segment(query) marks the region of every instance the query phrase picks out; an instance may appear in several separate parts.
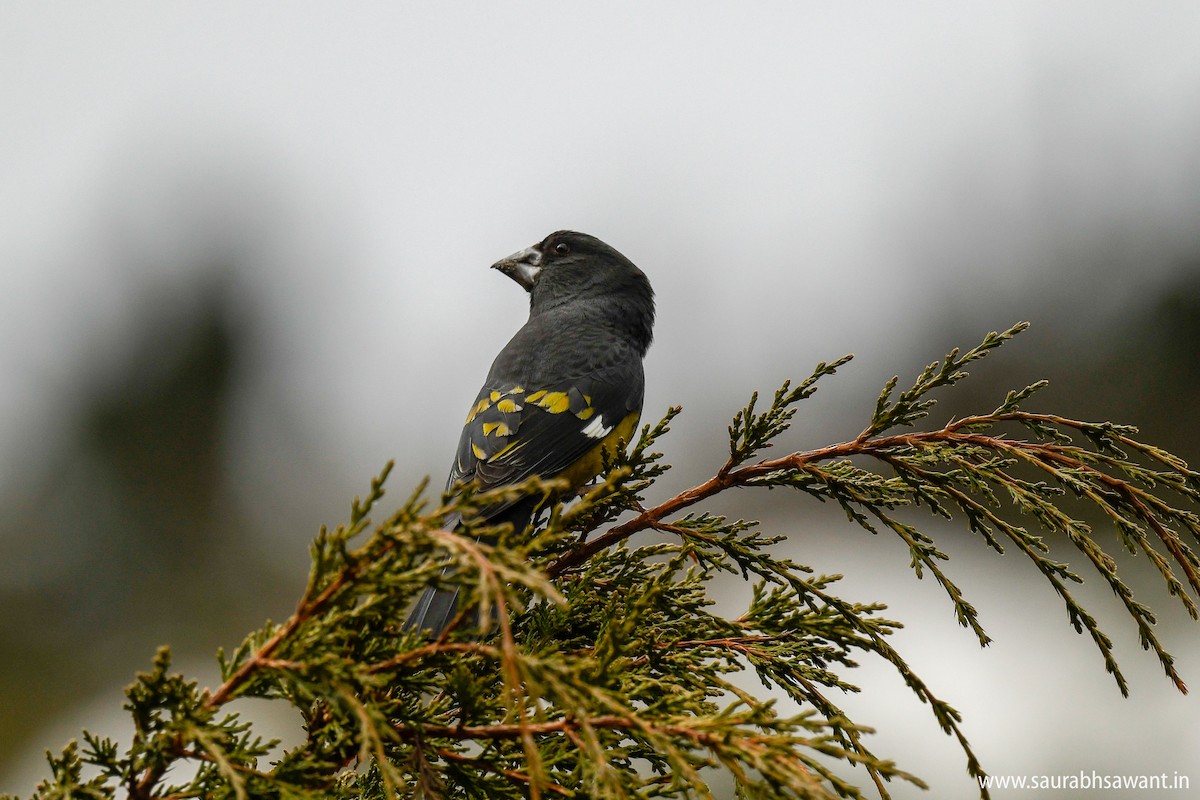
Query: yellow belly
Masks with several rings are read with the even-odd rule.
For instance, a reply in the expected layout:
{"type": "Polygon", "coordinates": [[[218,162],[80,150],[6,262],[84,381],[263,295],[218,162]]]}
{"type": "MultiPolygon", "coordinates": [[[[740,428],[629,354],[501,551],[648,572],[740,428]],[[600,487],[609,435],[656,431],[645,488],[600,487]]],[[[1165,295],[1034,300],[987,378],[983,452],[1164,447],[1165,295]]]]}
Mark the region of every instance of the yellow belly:
{"type": "Polygon", "coordinates": [[[595,478],[603,468],[602,452],[606,449],[611,460],[615,455],[619,442],[629,443],[639,421],[640,416],[639,412],[632,412],[619,422],[609,434],[602,439],[578,461],[572,466],[563,471],[560,476],[569,482],[571,490],[576,490],[595,478]]]}

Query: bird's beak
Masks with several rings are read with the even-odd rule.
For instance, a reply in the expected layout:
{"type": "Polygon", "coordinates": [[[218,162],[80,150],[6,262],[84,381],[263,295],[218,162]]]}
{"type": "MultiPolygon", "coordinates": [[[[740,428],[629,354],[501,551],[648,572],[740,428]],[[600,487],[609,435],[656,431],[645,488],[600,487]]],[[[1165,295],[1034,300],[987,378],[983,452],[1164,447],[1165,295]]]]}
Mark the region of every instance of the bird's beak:
{"type": "Polygon", "coordinates": [[[493,264],[492,268],[496,269],[514,280],[527,291],[532,291],[541,270],[542,253],[536,246],[532,246],[509,256],[493,264]]]}

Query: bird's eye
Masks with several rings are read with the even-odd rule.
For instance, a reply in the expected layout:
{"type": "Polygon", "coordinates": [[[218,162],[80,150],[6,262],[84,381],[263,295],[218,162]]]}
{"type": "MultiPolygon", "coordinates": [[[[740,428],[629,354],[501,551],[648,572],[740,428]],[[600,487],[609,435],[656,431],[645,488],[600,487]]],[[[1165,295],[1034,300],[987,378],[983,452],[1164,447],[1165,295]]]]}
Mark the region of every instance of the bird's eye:
{"type": "Polygon", "coordinates": [[[559,242],[561,243],[556,244],[554,248],[555,253],[561,256],[569,255],[570,251],[570,248],[568,244],[564,242],[559,242]]]}

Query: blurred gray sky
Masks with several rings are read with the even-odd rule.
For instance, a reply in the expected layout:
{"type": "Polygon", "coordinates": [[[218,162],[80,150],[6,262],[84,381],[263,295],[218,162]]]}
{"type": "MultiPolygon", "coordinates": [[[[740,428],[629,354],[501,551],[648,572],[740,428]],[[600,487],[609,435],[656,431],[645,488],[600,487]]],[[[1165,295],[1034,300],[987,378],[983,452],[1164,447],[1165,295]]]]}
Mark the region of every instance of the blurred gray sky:
{"type": "MultiPolygon", "coordinates": [[[[0,490],[17,497],[47,453],[67,444],[84,396],[113,390],[149,318],[164,339],[218,283],[247,342],[223,432],[222,481],[252,521],[243,534],[295,575],[302,575],[308,535],[332,521],[389,457],[399,460],[391,485],[400,495],[426,473],[442,480],[464,411],[496,350],[525,317],[525,297],[487,265],[560,227],[603,237],[647,271],[661,299],[656,343],[648,359],[647,415],[681,402],[686,410],[667,445],[681,483],[716,465],[726,420],[747,395],[851,350],[861,359],[805,410],[798,438],[816,444],[851,431],[882,379],[1023,317],[1035,322],[1028,347],[1066,359],[1149,306],[1156,290],[1200,263],[1200,47],[1200,6],[1192,3],[644,4],[295,4],[125,3],[103,5],[4,3],[0,17],[0,490]]],[[[927,666],[928,680],[967,714],[967,729],[992,772],[1186,770],[1200,744],[1195,701],[1177,697],[1129,635],[1121,652],[1135,683],[1133,701],[1120,701],[1094,652],[1070,635],[1050,591],[1015,598],[1004,584],[1017,568],[981,577],[978,604],[1000,641],[983,654],[953,624],[948,603],[906,573],[903,552],[858,535],[840,552],[834,536],[797,557],[849,576],[861,599],[887,599],[915,628],[899,643],[927,666]]],[[[960,758],[894,679],[873,671],[859,721],[883,726],[877,748],[956,797],[970,794],[960,758]]],[[[0,791],[30,791],[41,754],[118,704],[120,680],[55,720],[13,722],[29,731],[26,749],[0,761],[0,791]]],[[[0,548],[25,548],[20,570],[0,564],[0,588],[35,587],[54,567],[14,529],[0,530],[0,548]]],[[[1173,639],[1186,675],[1200,676],[1200,648],[1188,630],[1173,639]]]]}

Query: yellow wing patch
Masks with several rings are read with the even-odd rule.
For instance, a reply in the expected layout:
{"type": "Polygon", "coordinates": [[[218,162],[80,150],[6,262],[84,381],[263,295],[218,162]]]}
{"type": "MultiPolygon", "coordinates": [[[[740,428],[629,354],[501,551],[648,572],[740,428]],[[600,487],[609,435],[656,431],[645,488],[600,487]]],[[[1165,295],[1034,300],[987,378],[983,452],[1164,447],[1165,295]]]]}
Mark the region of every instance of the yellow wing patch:
{"type": "Polygon", "coordinates": [[[483,423],[482,429],[485,436],[494,435],[498,437],[504,437],[510,435],[511,431],[507,424],[503,422],[493,422],[491,423],[483,423]]]}
{"type": "Polygon", "coordinates": [[[549,392],[545,392],[543,397],[538,400],[536,404],[553,414],[561,413],[569,409],[569,400],[566,392],[560,392],[553,391],[549,392]]]}
{"type": "MultiPolygon", "coordinates": [[[[591,408],[591,396],[582,394],[575,389],[569,391],[555,391],[543,389],[532,392],[524,396],[525,403],[532,404],[556,414],[569,410],[575,411],[577,405],[586,405],[585,411],[591,408]]],[[[522,410],[523,406],[512,397],[521,395],[524,391],[523,387],[518,386],[503,393],[509,396],[501,400],[493,400],[497,405],[498,410],[509,413],[522,410]]],[[[594,411],[589,411],[587,416],[580,419],[587,419],[594,411]]],[[[492,392],[494,398],[498,392],[492,392]]]]}
{"type": "Polygon", "coordinates": [[[524,388],[519,385],[506,390],[492,390],[485,396],[480,398],[470,410],[466,419],[466,423],[470,423],[480,414],[495,405],[498,411],[502,413],[513,413],[521,411],[523,406],[512,398],[521,396],[524,392],[524,388]]]}
{"type": "Polygon", "coordinates": [[[525,446],[528,442],[515,438],[489,458],[488,461],[495,461],[513,453],[525,446]]]}
{"type": "Polygon", "coordinates": [[[471,451],[480,461],[492,461],[509,457],[527,443],[516,439],[505,443],[503,439],[514,435],[520,422],[519,417],[512,416],[523,410],[525,405],[532,404],[551,414],[561,414],[569,411],[581,421],[586,422],[596,416],[597,409],[592,405],[592,396],[582,392],[575,386],[563,391],[544,389],[528,393],[523,386],[515,385],[509,389],[489,389],[471,408],[466,419],[468,426],[487,411],[486,421],[480,420],[479,429],[484,437],[471,442],[471,451]],[[503,445],[498,451],[488,454],[499,445],[503,445]]]}
{"type": "Polygon", "coordinates": [[[486,397],[479,400],[476,405],[472,407],[467,416],[466,421],[468,423],[472,422],[478,414],[486,410],[492,404],[486,397]]]}

